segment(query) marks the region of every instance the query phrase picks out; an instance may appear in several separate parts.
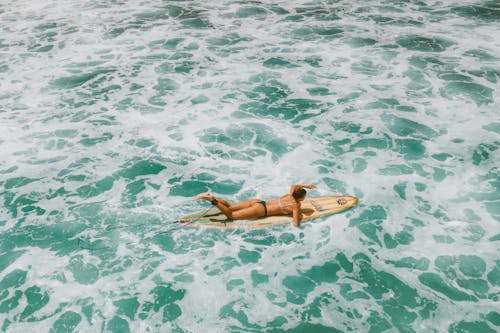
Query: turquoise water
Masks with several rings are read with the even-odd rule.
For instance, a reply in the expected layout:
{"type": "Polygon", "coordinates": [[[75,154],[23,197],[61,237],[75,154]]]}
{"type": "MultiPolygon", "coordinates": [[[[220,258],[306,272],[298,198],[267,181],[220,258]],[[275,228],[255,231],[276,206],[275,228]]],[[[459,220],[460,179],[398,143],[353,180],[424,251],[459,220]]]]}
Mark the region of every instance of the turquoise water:
{"type": "Polygon", "coordinates": [[[0,332],[494,332],[500,330],[500,176],[499,150],[500,8],[496,1],[118,1],[2,1],[0,10],[0,332]],[[317,184],[313,196],[342,194],[359,196],[360,204],[348,212],[305,223],[299,230],[288,225],[258,230],[224,231],[183,227],[173,222],[181,215],[210,208],[206,203],[193,202],[192,195],[208,190],[233,202],[254,197],[268,199],[281,195],[296,182],[317,184]]]}

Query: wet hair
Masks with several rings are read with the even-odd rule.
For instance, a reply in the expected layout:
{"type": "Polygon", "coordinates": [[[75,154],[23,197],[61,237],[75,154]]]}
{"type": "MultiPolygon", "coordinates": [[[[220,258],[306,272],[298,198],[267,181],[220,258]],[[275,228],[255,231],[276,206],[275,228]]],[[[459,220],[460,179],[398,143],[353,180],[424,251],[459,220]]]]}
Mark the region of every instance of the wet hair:
{"type": "Polygon", "coordinates": [[[307,193],[305,189],[303,188],[299,188],[294,191],[292,195],[296,201],[297,200],[300,199],[306,196],[307,193]]]}

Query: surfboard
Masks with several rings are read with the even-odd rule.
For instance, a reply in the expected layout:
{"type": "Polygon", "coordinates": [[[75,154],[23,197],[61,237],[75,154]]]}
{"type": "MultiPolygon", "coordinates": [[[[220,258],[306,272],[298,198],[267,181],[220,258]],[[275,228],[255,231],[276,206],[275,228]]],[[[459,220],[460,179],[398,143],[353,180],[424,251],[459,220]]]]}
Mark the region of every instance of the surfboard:
{"type": "MultiPolygon", "coordinates": [[[[292,217],[287,215],[279,216],[272,216],[250,220],[237,220],[233,221],[227,220],[225,215],[215,208],[208,211],[194,213],[181,217],[178,222],[187,226],[229,229],[256,228],[260,228],[289,223],[293,221],[292,217]]],[[[304,200],[301,205],[302,218],[301,223],[306,222],[321,217],[341,212],[355,206],[358,202],[358,198],[353,196],[324,196],[304,200]]]]}

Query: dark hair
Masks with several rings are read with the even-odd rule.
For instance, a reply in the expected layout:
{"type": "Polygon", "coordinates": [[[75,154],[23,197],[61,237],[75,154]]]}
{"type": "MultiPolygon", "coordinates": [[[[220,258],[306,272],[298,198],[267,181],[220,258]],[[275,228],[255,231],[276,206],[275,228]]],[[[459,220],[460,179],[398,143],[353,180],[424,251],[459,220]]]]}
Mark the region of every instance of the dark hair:
{"type": "Polygon", "coordinates": [[[305,189],[303,188],[299,188],[294,191],[292,195],[296,201],[297,200],[300,199],[306,196],[307,193],[305,189]]]}

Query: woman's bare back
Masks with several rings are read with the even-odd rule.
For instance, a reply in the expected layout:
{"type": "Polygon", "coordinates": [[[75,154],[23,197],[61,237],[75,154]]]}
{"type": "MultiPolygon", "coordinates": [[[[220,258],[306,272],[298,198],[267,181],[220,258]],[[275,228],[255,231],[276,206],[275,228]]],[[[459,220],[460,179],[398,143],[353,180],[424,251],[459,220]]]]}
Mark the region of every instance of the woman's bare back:
{"type": "Polygon", "coordinates": [[[298,205],[300,209],[300,202],[297,202],[291,194],[286,194],[281,197],[277,199],[269,200],[267,202],[268,216],[281,215],[292,215],[294,206],[298,205]]]}

